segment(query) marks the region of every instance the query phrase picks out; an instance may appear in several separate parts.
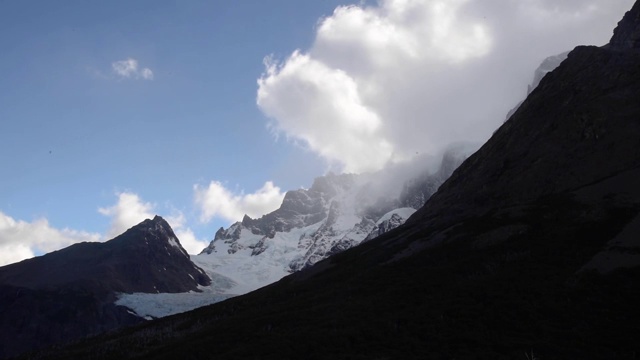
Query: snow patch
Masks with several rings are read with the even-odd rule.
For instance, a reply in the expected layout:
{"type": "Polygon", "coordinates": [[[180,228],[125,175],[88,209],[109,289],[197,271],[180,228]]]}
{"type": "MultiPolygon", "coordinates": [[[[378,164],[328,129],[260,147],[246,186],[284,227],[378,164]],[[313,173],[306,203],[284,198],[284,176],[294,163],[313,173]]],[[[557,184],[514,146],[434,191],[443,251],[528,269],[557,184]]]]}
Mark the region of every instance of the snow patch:
{"type": "Polygon", "coordinates": [[[224,300],[233,296],[231,295],[221,294],[217,294],[206,287],[201,287],[202,292],[174,293],[163,293],[153,294],[145,293],[119,294],[118,299],[115,304],[127,307],[135,312],[134,315],[145,318],[158,318],[188,311],[224,300]]]}
{"type": "Polygon", "coordinates": [[[393,215],[396,214],[405,220],[409,218],[412,214],[416,212],[417,211],[413,208],[408,207],[404,208],[401,208],[395,209],[387,213],[380,218],[376,223],[376,225],[379,225],[385,221],[386,221],[390,220],[393,215]]]}
{"type": "Polygon", "coordinates": [[[172,237],[169,237],[168,241],[170,245],[180,250],[181,250],[181,246],[177,243],[176,239],[172,237]]]}
{"type": "Polygon", "coordinates": [[[212,281],[211,285],[205,286],[198,286],[199,292],[193,291],[182,293],[137,293],[129,294],[121,293],[117,295],[116,305],[124,306],[134,312],[133,314],[142,318],[149,320],[188,311],[225,300],[239,294],[228,292],[237,285],[233,280],[224,276],[213,272],[205,271],[212,281]]]}

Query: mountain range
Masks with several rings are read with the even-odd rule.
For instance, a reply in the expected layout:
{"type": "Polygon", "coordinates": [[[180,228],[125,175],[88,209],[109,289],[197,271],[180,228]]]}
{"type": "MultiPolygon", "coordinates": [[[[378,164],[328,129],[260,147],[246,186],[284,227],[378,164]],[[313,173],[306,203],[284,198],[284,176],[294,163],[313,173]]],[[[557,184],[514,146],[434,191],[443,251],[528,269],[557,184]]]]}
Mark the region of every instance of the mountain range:
{"type": "Polygon", "coordinates": [[[209,246],[192,260],[211,270],[213,277],[223,276],[232,280],[235,285],[229,291],[235,294],[242,294],[274,282],[289,274],[306,268],[334,254],[341,252],[380,235],[400,225],[433,194],[452,172],[468,155],[469,147],[458,146],[445,152],[434,170],[429,171],[427,167],[416,175],[410,176],[408,180],[396,178],[392,181],[379,173],[367,174],[330,174],[316,178],[310,189],[300,189],[287,192],[280,208],[255,220],[247,216],[227,228],[218,230],[209,246]]]}
{"type": "MultiPolygon", "coordinates": [[[[310,189],[288,192],[281,208],[259,219],[246,219],[218,232],[207,249],[191,261],[161,217],[146,221],[106,244],[79,244],[56,253],[1,268],[3,330],[20,323],[30,335],[29,314],[3,310],[32,302],[36,309],[51,309],[41,321],[54,323],[65,314],[82,309],[81,288],[89,298],[100,294],[101,313],[90,300],[87,312],[104,322],[111,313],[140,323],[139,313],[113,303],[113,292],[196,291],[219,281],[244,290],[274,278],[260,279],[261,270],[241,279],[230,278],[239,270],[232,265],[237,256],[263,269],[267,260],[282,256],[273,266],[282,275],[291,274],[274,283],[215,304],[86,339],[66,347],[32,353],[28,358],[43,359],[93,358],[165,359],[176,358],[304,358],[369,359],[373,358],[632,359],[639,357],[640,249],[640,59],[640,1],[635,4],[618,25],[608,46],[579,46],[553,71],[548,72],[489,141],[448,175],[441,165],[443,183],[411,181],[398,196],[390,196],[371,208],[350,189],[367,189],[368,182],[355,175],[331,175],[318,179],[310,189]],[[36,277],[53,266],[65,266],[79,275],[51,286],[36,277]],[[119,247],[131,243],[138,253],[132,259],[153,258],[154,265],[136,267],[118,260],[119,247]],[[104,270],[72,269],[74,261],[55,263],[55,255],[82,263],[105,264],[104,270]],[[405,222],[400,210],[410,208],[426,200],[405,222]],[[167,275],[156,275],[161,259],[167,259],[167,275]],[[170,267],[175,258],[182,260],[181,266],[170,267]],[[294,244],[288,256],[285,242],[294,244]],[[74,306],[65,309],[67,295],[74,306]],[[435,183],[433,193],[423,191],[435,183]],[[413,185],[423,193],[411,191],[413,185]]],[[[6,333],[17,345],[22,337],[6,333]]],[[[438,170],[423,179],[436,179],[438,170]]]]}

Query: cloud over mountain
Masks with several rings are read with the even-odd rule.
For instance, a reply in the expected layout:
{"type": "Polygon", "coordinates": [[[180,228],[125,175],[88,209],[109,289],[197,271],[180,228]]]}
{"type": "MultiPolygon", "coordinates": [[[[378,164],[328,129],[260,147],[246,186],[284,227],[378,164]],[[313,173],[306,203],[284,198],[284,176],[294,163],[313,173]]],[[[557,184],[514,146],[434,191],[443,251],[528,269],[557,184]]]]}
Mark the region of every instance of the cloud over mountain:
{"type": "Polygon", "coordinates": [[[605,44],[616,22],[633,1],[629,0],[550,1],[546,0],[458,0],[446,1],[424,0],[381,0],[374,5],[354,5],[337,7],[333,14],[318,22],[314,44],[306,51],[297,50],[281,62],[267,56],[265,73],[258,79],[257,105],[270,119],[273,130],[301,143],[324,158],[330,166],[339,170],[358,172],[381,169],[387,163],[411,159],[417,152],[435,154],[452,142],[468,141],[479,142],[486,140],[503,120],[507,111],[523,98],[533,70],[545,57],[570,49],[579,44],[605,44]]]}

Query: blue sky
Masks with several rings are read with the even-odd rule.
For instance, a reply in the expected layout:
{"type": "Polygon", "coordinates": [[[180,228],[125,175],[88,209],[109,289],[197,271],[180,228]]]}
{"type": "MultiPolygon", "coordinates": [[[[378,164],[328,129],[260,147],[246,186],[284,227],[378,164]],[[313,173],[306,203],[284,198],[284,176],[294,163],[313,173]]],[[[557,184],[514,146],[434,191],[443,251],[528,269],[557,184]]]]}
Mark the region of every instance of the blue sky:
{"type": "Polygon", "coordinates": [[[360,2],[349,8],[347,0],[212,1],[0,1],[0,167],[0,243],[0,265],[85,240],[104,240],[154,213],[169,218],[182,242],[190,244],[190,253],[212,238],[217,228],[227,226],[243,212],[258,216],[276,207],[286,190],[310,186],[313,179],[329,170],[356,172],[379,170],[387,164],[412,160],[414,152],[435,154],[452,141],[484,141],[501,124],[507,111],[523,98],[534,69],[545,57],[585,44],[603,45],[632,0],[499,0],[391,0],[360,2]]]}

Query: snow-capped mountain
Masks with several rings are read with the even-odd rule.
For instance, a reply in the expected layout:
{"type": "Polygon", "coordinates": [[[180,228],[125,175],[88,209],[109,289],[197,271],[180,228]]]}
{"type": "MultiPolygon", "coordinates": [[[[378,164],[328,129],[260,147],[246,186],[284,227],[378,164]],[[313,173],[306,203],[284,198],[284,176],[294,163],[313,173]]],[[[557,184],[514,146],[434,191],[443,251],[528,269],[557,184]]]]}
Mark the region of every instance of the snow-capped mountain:
{"type": "Polygon", "coordinates": [[[330,174],[316,178],[310,189],[300,189],[287,192],[280,208],[255,220],[247,216],[226,229],[222,228],[217,231],[213,240],[199,255],[192,257],[193,261],[208,272],[214,283],[221,278],[228,286],[226,294],[241,294],[274,282],[291,273],[308,267],[327,257],[357,245],[363,241],[372,239],[403,224],[409,216],[429,198],[471,151],[467,148],[458,147],[445,153],[436,171],[418,172],[405,181],[391,180],[379,173],[367,174],[330,174]]]}

